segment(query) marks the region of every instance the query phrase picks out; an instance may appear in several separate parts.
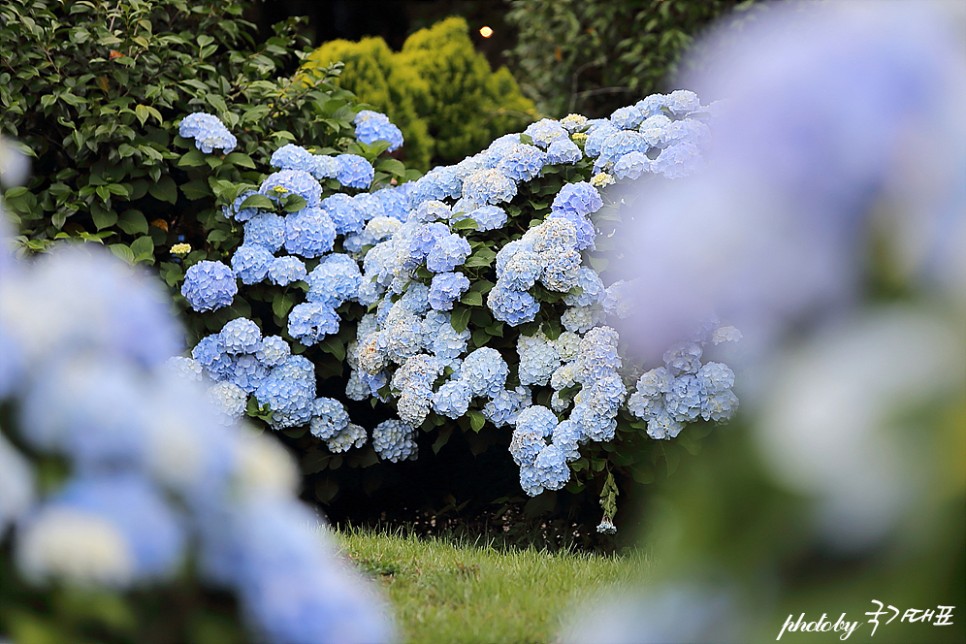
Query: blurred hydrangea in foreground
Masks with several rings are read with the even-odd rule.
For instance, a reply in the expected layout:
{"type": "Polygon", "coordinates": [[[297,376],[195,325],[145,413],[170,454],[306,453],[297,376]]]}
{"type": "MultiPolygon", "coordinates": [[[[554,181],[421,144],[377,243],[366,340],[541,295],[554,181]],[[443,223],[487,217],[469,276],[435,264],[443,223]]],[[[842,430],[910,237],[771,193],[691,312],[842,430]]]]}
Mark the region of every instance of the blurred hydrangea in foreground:
{"type": "MultiPolygon", "coordinates": [[[[687,84],[706,98],[720,98],[707,171],[642,195],[624,266],[630,274],[649,274],[669,265],[668,279],[636,283],[641,309],[628,324],[641,348],[653,354],[663,350],[662,338],[713,310],[743,330],[745,347],[757,346],[755,368],[741,371],[757,381],[751,391],[739,391],[750,410],[751,432],[739,432],[675,480],[675,501],[657,518],[649,543],[661,556],[644,594],[619,593],[573,622],[562,641],[629,642],[774,641],[787,617],[816,621],[823,612],[861,622],[852,641],[868,641],[874,631],[866,616],[876,598],[903,611],[949,605],[957,612],[949,627],[882,618],[877,638],[886,641],[961,641],[964,636],[963,453],[966,435],[966,180],[966,53],[963,46],[966,10],[952,3],[853,3],[772,4],[743,23],[740,39],[725,27],[709,42],[704,72],[687,84]]],[[[820,633],[815,641],[835,640],[836,634],[820,633]]]]}
{"type": "MultiPolygon", "coordinates": [[[[140,596],[164,583],[171,588],[201,584],[211,591],[228,591],[236,600],[252,638],[275,642],[378,642],[392,639],[391,626],[380,600],[335,555],[314,514],[296,499],[297,471],[279,444],[225,418],[193,380],[197,376],[166,360],[181,349],[181,331],[172,318],[168,296],[158,284],[98,248],[65,246],[28,264],[8,256],[6,234],[0,259],[0,420],[0,538],[3,571],[37,592],[44,588],[138,590],[140,596]]],[[[232,347],[243,349],[248,341],[244,327],[232,334],[232,347]]]]}

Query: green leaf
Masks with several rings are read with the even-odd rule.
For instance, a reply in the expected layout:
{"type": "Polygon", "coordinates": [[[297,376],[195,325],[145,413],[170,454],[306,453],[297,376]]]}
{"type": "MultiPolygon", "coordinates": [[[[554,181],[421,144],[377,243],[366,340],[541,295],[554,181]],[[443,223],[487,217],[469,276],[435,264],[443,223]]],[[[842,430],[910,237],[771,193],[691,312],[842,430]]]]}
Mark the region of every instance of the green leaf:
{"type": "Polygon", "coordinates": [[[154,258],[154,243],[150,236],[142,236],[135,240],[131,245],[131,250],[134,255],[135,261],[140,262],[153,262],[154,258]]]}
{"type": "Polygon", "coordinates": [[[180,186],[181,192],[190,200],[196,200],[211,196],[212,194],[209,186],[206,181],[200,179],[191,181],[180,186]]]}
{"type": "Polygon", "coordinates": [[[269,210],[274,210],[275,206],[274,202],[265,195],[255,194],[246,198],[240,205],[240,209],[253,208],[269,210]]]}
{"type": "Polygon", "coordinates": [[[336,358],[340,362],[344,360],[346,355],[345,345],[342,341],[335,337],[330,337],[320,345],[322,350],[336,358]]]}
{"type": "Polygon", "coordinates": [[[151,196],[159,200],[172,204],[177,203],[177,187],[173,178],[168,175],[164,175],[156,182],[150,185],[148,191],[151,196]]]}
{"type": "Polygon", "coordinates": [[[463,296],[460,301],[464,304],[471,306],[482,306],[483,302],[482,296],[480,292],[476,291],[467,291],[463,296]]]}
{"type": "Polygon", "coordinates": [[[283,209],[287,212],[291,213],[300,211],[306,207],[307,203],[305,199],[299,195],[295,194],[290,194],[283,200],[283,209]]]}
{"type": "Polygon", "coordinates": [[[118,225],[124,233],[131,235],[144,234],[148,234],[148,223],[146,218],[143,213],[137,210],[131,209],[121,214],[118,220],[118,225]]]}
{"type": "Polygon", "coordinates": [[[205,165],[205,155],[199,150],[195,148],[190,150],[180,157],[176,165],[183,168],[188,167],[197,167],[205,165]]]}
{"type": "Polygon", "coordinates": [[[135,114],[142,126],[146,123],[147,119],[152,117],[156,119],[159,125],[163,123],[163,117],[157,109],[143,104],[139,104],[134,107],[135,114]]]}
{"type": "Polygon", "coordinates": [[[272,309],[275,316],[281,319],[284,319],[294,305],[294,300],[291,295],[284,293],[277,293],[272,301],[272,309]]]}
{"type": "Polygon", "coordinates": [[[478,230],[478,223],[474,219],[467,217],[468,218],[461,219],[452,224],[451,227],[454,230],[478,230]]]}
{"type": "Polygon", "coordinates": [[[134,254],[129,247],[123,244],[113,244],[108,247],[114,255],[130,263],[135,263],[135,258],[134,254]]]}
{"type": "Polygon", "coordinates": [[[480,411],[474,410],[469,410],[466,415],[469,419],[470,425],[474,432],[480,432],[485,425],[486,421],[485,417],[480,411]]]}
{"type": "Polygon", "coordinates": [[[487,247],[482,247],[469,257],[465,264],[467,268],[487,267],[491,266],[496,256],[496,253],[487,247]]]}
{"type": "Polygon", "coordinates": [[[118,219],[117,213],[110,209],[98,207],[92,207],[91,213],[93,222],[98,231],[112,226],[117,223],[118,219]]]}
{"type": "Polygon", "coordinates": [[[460,307],[459,308],[455,308],[451,316],[451,324],[455,331],[460,332],[460,333],[466,329],[472,312],[470,308],[460,307]]]}
{"type": "Polygon", "coordinates": [[[225,157],[224,161],[244,168],[255,169],[256,165],[249,155],[239,152],[232,152],[225,157]]]}
{"type": "Polygon", "coordinates": [[[453,424],[449,424],[439,430],[436,440],[433,443],[431,448],[434,454],[438,454],[442,447],[446,445],[453,432],[453,424]]]}

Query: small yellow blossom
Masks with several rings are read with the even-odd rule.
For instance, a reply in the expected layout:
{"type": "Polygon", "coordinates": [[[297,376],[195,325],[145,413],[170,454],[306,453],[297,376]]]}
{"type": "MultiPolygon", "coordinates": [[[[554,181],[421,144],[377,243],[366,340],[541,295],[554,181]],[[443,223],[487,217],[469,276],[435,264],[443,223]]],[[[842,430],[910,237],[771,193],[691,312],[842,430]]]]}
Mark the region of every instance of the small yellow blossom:
{"type": "Polygon", "coordinates": [[[577,129],[586,125],[588,120],[587,117],[579,114],[569,114],[560,120],[561,125],[568,129],[577,129]]]}
{"type": "Polygon", "coordinates": [[[584,143],[588,139],[588,135],[582,132],[578,132],[571,135],[571,139],[576,143],[584,143]]]}
{"type": "Polygon", "coordinates": [[[174,244],[171,248],[171,254],[179,256],[184,256],[191,252],[191,248],[190,244],[186,243],[180,243],[174,244]]]}
{"type": "Polygon", "coordinates": [[[592,177],[590,181],[591,185],[598,188],[604,187],[615,183],[613,176],[605,172],[600,172],[592,177]]]}

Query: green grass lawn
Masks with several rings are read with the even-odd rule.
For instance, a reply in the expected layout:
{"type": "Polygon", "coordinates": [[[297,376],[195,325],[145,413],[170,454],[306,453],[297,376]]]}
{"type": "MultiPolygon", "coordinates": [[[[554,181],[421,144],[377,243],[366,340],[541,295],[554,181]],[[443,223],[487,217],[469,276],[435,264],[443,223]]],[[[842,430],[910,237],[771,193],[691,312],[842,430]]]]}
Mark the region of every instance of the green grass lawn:
{"type": "Polygon", "coordinates": [[[382,585],[391,601],[401,635],[406,642],[547,642],[553,640],[562,622],[580,599],[590,597],[597,589],[626,580],[640,579],[647,569],[647,559],[640,551],[622,555],[608,555],[501,548],[488,544],[400,535],[353,529],[335,533],[343,550],[361,570],[382,585]]]}

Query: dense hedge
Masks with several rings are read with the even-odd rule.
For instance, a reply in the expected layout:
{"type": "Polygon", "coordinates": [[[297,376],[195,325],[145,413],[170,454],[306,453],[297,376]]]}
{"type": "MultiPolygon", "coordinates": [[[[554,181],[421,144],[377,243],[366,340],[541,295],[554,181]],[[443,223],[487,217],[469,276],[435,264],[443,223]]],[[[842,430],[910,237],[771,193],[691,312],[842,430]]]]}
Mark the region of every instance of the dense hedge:
{"type": "Polygon", "coordinates": [[[315,78],[317,70],[339,60],[346,64],[336,82],[385,113],[401,128],[407,139],[405,158],[408,164],[422,170],[428,169],[430,160],[439,163],[454,163],[480,150],[498,136],[521,129],[537,117],[533,104],[521,94],[515,80],[505,67],[493,71],[483,54],[475,50],[464,19],[452,17],[412,34],[398,53],[392,52],[381,38],[369,38],[356,42],[339,40],[326,43],[309,55],[301,69],[307,78],[315,78]]]}
{"type": "MultiPolygon", "coordinates": [[[[360,108],[350,93],[331,84],[333,69],[321,70],[314,88],[295,84],[285,78],[286,69],[294,68],[305,43],[296,38],[291,25],[280,25],[271,39],[256,45],[254,26],[241,18],[245,4],[213,0],[188,3],[181,0],[64,3],[47,0],[20,0],[0,6],[0,103],[3,107],[2,132],[17,140],[34,162],[33,178],[24,186],[9,188],[4,195],[6,206],[19,225],[22,244],[34,252],[47,248],[54,240],[66,237],[104,243],[125,260],[149,263],[169,257],[171,248],[180,242],[216,250],[229,243],[230,227],[214,206],[214,197],[224,197],[225,186],[256,177],[254,161],[290,140],[312,140],[320,149],[339,148],[353,131],[352,119],[360,108]],[[176,119],[198,110],[213,112],[231,126],[236,142],[225,154],[206,157],[178,141],[176,119]]],[[[404,177],[397,163],[384,168],[404,177]]]]}
{"type": "Polygon", "coordinates": [[[746,7],[754,0],[709,0],[702,2],[675,0],[635,0],[620,2],[608,0],[509,0],[510,7],[505,19],[519,31],[516,43],[509,53],[518,79],[526,95],[534,99],[542,112],[556,117],[576,111],[591,116],[606,116],[616,109],[650,94],[667,90],[666,80],[675,71],[681,56],[696,35],[716,18],[734,9],[746,7]]]}

